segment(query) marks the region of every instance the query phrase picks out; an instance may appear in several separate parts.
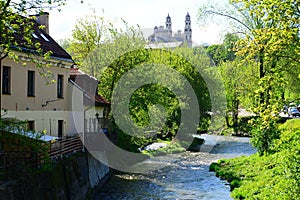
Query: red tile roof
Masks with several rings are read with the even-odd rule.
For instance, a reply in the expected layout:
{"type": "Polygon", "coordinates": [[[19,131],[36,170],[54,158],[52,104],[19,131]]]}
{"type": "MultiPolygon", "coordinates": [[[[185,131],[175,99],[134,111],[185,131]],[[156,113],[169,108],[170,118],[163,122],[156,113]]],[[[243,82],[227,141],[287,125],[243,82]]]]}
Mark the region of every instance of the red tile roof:
{"type": "Polygon", "coordinates": [[[97,94],[86,93],[84,94],[85,96],[86,97],[95,102],[97,106],[97,102],[98,103],[101,105],[110,105],[110,102],[105,99],[101,95],[97,94]]]}
{"type": "Polygon", "coordinates": [[[70,75],[76,76],[78,75],[82,75],[85,73],[83,72],[80,70],[78,69],[80,68],[71,68],[70,71],[70,75]]]}

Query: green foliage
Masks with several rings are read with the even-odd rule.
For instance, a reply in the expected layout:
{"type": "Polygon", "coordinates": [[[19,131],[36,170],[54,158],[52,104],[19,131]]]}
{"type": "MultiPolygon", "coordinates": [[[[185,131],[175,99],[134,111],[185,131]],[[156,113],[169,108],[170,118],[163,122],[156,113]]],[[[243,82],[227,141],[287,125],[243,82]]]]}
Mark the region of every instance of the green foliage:
{"type": "Polygon", "coordinates": [[[27,129],[27,121],[19,121],[0,118],[0,147],[3,154],[2,156],[3,160],[0,162],[1,170],[0,169],[2,175],[4,170],[7,176],[3,177],[0,177],[0,179],[15,178],[20,178],[16,176],[22,176],[29,173],[33,173],[50,170],[52,166],[52,161],[48,154],[49,148],[49,144],[44,142],[40,139],[45,134],[41,132],[35,133],[27,129]]]}
{"type": "Polygon", "coordinates": [[[212,59],[215,65],[219,65],[226,60],[225,50],[224,49],[223,45],[215,44],[211,45],[206,49],[206,51],[208,54],[212,59]]]}
{"type": "Polygon", "coordinates": [[[253,92],[253,84],[256,78],[255,67],[254,65],[248,65],[238,66],[241,61],[240,59],[236,59],[236,60],[229,62],[222,63],[219,67],[219,69],[226,92],[227,106],[227,116],[226,114],[227,127],[234,129],[235,134],[238,134],[239,121],[238,120],[239,108],[243,106],[244,107],[249,106],[249,101],[253,92]]]}
{"type": "Polygon", "coordinates": [[[39,42],[33,40],[33,28],[35,25],[33,21],[35,17],[26,17],[30,14],[42,14],[45,9],[52,8],[60,8],[60,6],[64,5],[66,1],[64,0],[60,0],[44,1],[36,0],[28,2],[26,1],[22,1],[18,3],[9,0],[5,0],[0,2],[0,24],[1,44],[0,44],[2,56],[7,55],[12,58],[18,61],[18,56],[14,51],[21,51],[28,54],[31,59],[31,61],[35,63],[39,66],[41,62],[39,62],[36,56],[49,57],[49,52],[43,52],[40,46],[39,42]],[[23,40],[20,42],[15,39],[16,32],[23,34],[23,40]],[[33,55],[33,53],[37,55],[33,55]]]}
{"type": "Polygon", "coordinates": [[[252,129],[251,132],[252,137],[251,142],[253,145],[258,151],[260,155],[267,154],[269,154],[274,144],[275,139],[278,139],[280,134],[280,130],[279,132],[277,125],[278,126],[275,119],[268,119],[272,121],[269,121],[267,124],[265,120],[263,122],[261,118],[258,118],[251,123],[255,128],[252,129]]]}
{"type": "Polygon", "coordinates": [[[297,130],[300,129],[300,120],[296,119],[291,119],[293,120],[289,120],[285,123],[279,126],[280,130],[283,130],[285,134],[287,131],[291,131],[292,132],[297,130]]]}
{"type": "MultiPolygon", "coordinates": [[[[117,60],[107,67],[102,76],[99,88],[100,93],[109,99],[115,85],[126,72],[134,68],[142,66],[152,67],[164,64],[174,69],[183,75],[189,82],[195,90],[201,112],[201,117],[199,126],[203,132],[206,128],[207,130],[208,122],[206,113],[210,108],[210,101],[207,87],[199,72],[192,65],[179,55],[179,51],[175,53],[163,50],[153,50],[139,49],[123,55],[117,60]]],[[[163,139],[173,139],[181,122],[181,114],[180,109],[189,109],[186,99],[190,97],[183,91],[178,97],[172,92],[172,88],[168,88],[159,84],[146,84],[138,89],[131,95],[129,107],[130,112],[130,116],[135,124],[142,127],[147,126],[152,121],[154,124],[152,132],[157,133],[157,137],[163,139]],[[165,124],[161,125],[161,122],[164,122],[164,118],[166,119],[165,124]],[[179,99],[183,100],[180,104],[179,99]],[[159,104],[160,108],[157,107],[159,104]]],[[[152,138],[136,136],[137,137],[125,136],[122,133],[122,137],[131,143],[133,147],[140,147],[152,141],[152,138]]],[[[178,89],[182,87],[180,80],[169,80],[174,82],[173,87],[178,89]]],[[[146,70],[145,69],[144,75],[140,77],[149,79],[153,75],[146,70]]],[[[162,70],[160,80],[169,79],[171,78],[162,70]]],[[[119,105],[117,106],[121,106],[122,102],[120,98],[119,105]]],[[[186,49],[185,51],[189,51],[193,53],[194,51],[186,49]]],[[[206,66],[202,64],[202,66],[197,66],[205,68],[206,66]]],[[[128,146],[124,148],[130,148],[128,146]]],[[[125,113],[120,113],[121,115],[125,113]]]]}
{"type": "Polygon", "coordinates": [[[222,132],[228,131],[232,128],[236,135],[240,134],[239,131],[239,123],[238,116],[240,107],[248,107],[253,104],[251,100],[252,98],[251,94],[254,92],[254,84],[258,78],[258,73],[256,69],[257,66],[254,64],[249,64],[239,65],[242,61],[242,57],[236,57],[235,52],[236,48],[236,44],[239,38],[236,34],[231,34],[227,33],[225,36],[222,44],[214,45],[209,46],[206,51],[211,58],[218,67],[226,92],[227,107],[226,114],[226,124],[228,129],[222,132]]]}
{"type": "Polygon", "coordinates": [[[300,159],[299,155],[300,143],[300,134],[299,130],[300,124],[300,119],[295,119],[288,121],[279,128],[281,132],[280,138],[275,140],[271,148],[273,153],[264,156],[260,156],[257,154],[247,157],[243,157],[226,160],[221,160],[211,165],[209,169],[216,171],[216,175],[230,181],[233,190],[231,196],[235,199],[300,199],[300,180],[299,173],[300,159]]]}
{"type": "Polygon", "coordinates": [[[187,151],[186,150],[179,142],[173,141],[165,147],[163,148],[158,149],[154,154],[157,155],[157,154],[161,155],[166,154],[172,154],[179,153],[187,151]]]}
{"type": "Polygon", "coordinates": [[[113,23],[107,20],[102,16],[97,15],[95,10],[92,9],[93,13],[82,18],[77,21],[72,32],[72,37],[62,42],[66,45],[67,49],[82,70],[100,80],[102,72],[104,71],[106,67],[110,65],[120,56],[135,49],[144,48],[145,42],[140,31],[138,25],[137,27],[128,25],[126,21],[122,20],[123,28],[118,29],[114,27],[113,23]]]}
{"type": "MultiPolygon", "coordinates": [[[[294,79],[295,66],[299,64],[299,17],[295,17],[299,14],[298,4],[291,0],[283,2],[264,0],[263,1],[255,0],[232,0],[230,3],[233,9],[233,14],[227,11],[209,10],[204,11],[207,14],[222,17],[229,20],[235,24],[239,25],[237,31],[244,34],[236,44],[235,47],[236,55],[242,59],[239,65],[250,65],[257,66],[258,70],[255,78],[252,82],[254,86],[251,109],[260,119],[255,122],[256,129],[253,133],[253,144],[259,148],[260,153],[268,153],[272,144],[271,140],[275,139],[278,132],[275,122],[279,112],[283,106],[284,100],[284,91],[295,91],[293,86],[287,89],[288,79],[294,79]],[[279,3],[281,6],[274,6],[279,3]]],[[[288,81],[292,83],[297,81],[288,81]]]]}
{"type": "Polygon", "coordinates": [[[221,44],[215,44],[211,45],[205,50],[211,58],[213,60],[214,64],[218,66],[224,62],[231,61],[232,61],[236,58],[235,53],[235,43],[239,40],[238,36],[233,34],[227,33],[224,37],[223,43],[221,44]]]}
{"type": "MultiPolygon", "coordinates": [[[[224,95],[215,80],[217,76],[217,70],[212,68],[210,61],[202,48],[198,48],[192,49],[184,47],[170,50],[158,49],[145,49],[146,44],[139,30],[139,27],[129,26],[124,20],[123,22],[125,29],[118,29],[114,28],[112,23],[105,21],[103,17],[96,16],[95,12],[91,17],[78,20],[73,32],[73,36],[66,44],[70,53],[79,61],[82,70],[96,77],[100,82],[98,87],[99,93],[107,99],[111,100],[114,89],[121,78],[133,69],[141,67],[147,67],[150,69],[160,65],[175,70],[185,78],[192,87],[197,98],[200,110],[200,122],[198,128],[199,133],[207,130],[209,126],[210,118],[208,113],[212,108],[211,98],[217,105],[221,105],[222,99],[224,95]],[[212,88],[207,88],[209,84],[212,88]]],[[[145,79],[146,83],[150,78],[166,80],[170,79],[173,84],[172,88],[168,88],[162,85],[156,83],[143,85],[134,91],[131,95],[129,109],[130,118],[137,126],[142,127],[154,124],[151,131],[158,134],[157,137],[163,139],[169,139],[174,137],[181,123],[180,119],[181,115],[180,108],[188,110],[191,106],[187,103],[190,97],[183,92],[176,96],[171,89],[176,88],[182,91],[183,85],[178,79],[168,77],[168,72],[162,70],[159,77],[152,77],[153,75],[146,70],[143,75],[138,79],[145,79]],[[160,123],[165,120],[163,127],[160,123]]],[[[131,143],[135,150],[138,145],[143,146],[149,142],[149,138],[145,137],[135,136],[134,130],[129,131],[132,136],[126,136],[122,131],[119,141],[120,145],[127,149],[131,148],[126,143],[131,143]]],[[[129,105],[122,105],[125,103],[121,97],[115,96],[118,101],[119,107],[126,107],[129,105]]],[[[225,106],[216,106],[212,112],[219,113],[225,106]]],[[[118,114],[120,116],[125,114],[125,112],[118,114]]],[[[132,83],[128,80],[128,84],[132,83]]]]}
{"type": "Polygon", "coordinates": [[[239,127],[238,127],[240,132],[243,133],[247,134],[251,134],[252,130],[256,128],[249,122],[256,120],[254,119],[256,119],[258,118],[254,116],[250,116],[248,117],[240,117],[239,120],[239,127]]]}
{"type": "Polygon", "coordinates": [[[140,151],[137,149],[148,144],[153,141],[152,140],[152,139],[144,137],[135,137],[126,133],[125,134],[122,130],[118,130],[118,139],[117,146],[123,149],[131,152],[135,152],[137,153],[140,151]]]}

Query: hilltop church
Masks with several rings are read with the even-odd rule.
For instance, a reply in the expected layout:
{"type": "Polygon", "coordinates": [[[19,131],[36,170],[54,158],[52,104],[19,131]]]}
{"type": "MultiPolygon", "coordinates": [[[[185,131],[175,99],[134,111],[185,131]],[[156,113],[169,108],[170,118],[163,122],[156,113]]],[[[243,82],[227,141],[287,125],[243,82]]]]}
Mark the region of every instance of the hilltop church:
{"type": "Polygon", "coordinates": [[[192,37],[191,18],[188,12],[185,18],[185,26],[183,34],[181,30],[178,30],[173,36],[172,27],[172,23],[171,18],[168,13],[168,15],[166,18],[166,23],[165,21],[166,26],[158,26],[160,27],[155,26],[153,34],[152,34],[148,37],[149,45],[152,48],[160,48],[157,46],[162,46],[170,48],[174,48],[178,46],[180,46],[184,43],[185,43],[189,46],[187,47],[192,47],[192,37]]]}

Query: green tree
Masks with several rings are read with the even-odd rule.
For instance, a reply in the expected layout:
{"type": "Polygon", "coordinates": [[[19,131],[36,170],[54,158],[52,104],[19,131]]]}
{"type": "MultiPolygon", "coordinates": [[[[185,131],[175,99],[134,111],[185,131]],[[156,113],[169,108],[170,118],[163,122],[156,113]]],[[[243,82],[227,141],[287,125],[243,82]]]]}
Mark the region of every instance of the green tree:
{"type": "Polygon", "coordinates": [[[233,61],[235,58],[235,52],[234,47],[235,49],[235,43],[239,40],[238,36],[233,34],[227,33],[225,36],[222,44],[214,44],[209,46],[206,50],[206,51],[208,54],[212,59],[215,65],[219,65],[223,62],[229,61],[233,61]]]}
{"type": "Polygon", "coordinates": [[[228,33],[225,36],[222,44],[212,45],[207,48],[206,51],[213,61],[219,68],[226,92],[227,101],[226,124],[228,128],[233,128],[235,133],[238,134],[238,129],[239,123],[238,116],[239,112],[238,111],[242,98],[245,94],[246,89],[246,82],[249,80],[245,74],[248,70],[243,66],[238,66],[238,63],[241,62],[241,58],[237,59],[236,60],[235,49],[236,44],[239,39],[237,35],[228,33]],[[232,123],[229,122],[231,118],[232,123]]]}
{"type": "Polygon", "coordinates": [[[22,1],[19,3],[9,0],[4,0],[0,2],[0,25],[1,41],[1,45],[0,43],[2,57],[5,56],[9,56],[17,59],[17,55],[13,52],[22,50],[22,48],[26,48],[33,51],[40,53],[48,53],[43,51],[38,47],[40,46],[37,42],[33,42],[32,37],[33,29],[34,25],[33,18],[35,17],[29,17],[30,14],[34,14],[43,13],[45,9],[58,8],[67,2],[64,0],[58,0],[44,1],[36,0],[28,2],[29,1],[22,1]],[[21,43],[16,40],[15,37],[17,33],[22,33],[23,39],[21,43]]]}
{"type": "Polygon", "coordinates": [[[283,103],[282,99],[282,95],[285,89],[287,83],[285,79],[285,73],[288,71],[286,66],[287,60],[291,67],[299,62],[299,56],[296,54],[299,50],[299,38],[298,34],[299,30],[299,19],[294,16],[300,13],[295,8],[295,1],[287,1],[283,3],[276,2],[280,5],[278,9],[274,1],[250,1],[237,0],[232,2],[240,3],[242,5],[239,10],[248,11],[250,17],[260,19],[260,26],[252,30],[253,39],[246,37],[242,42],[238,54],[246,56],[245,61],[258,61],[260,68],[259,72],[260,77],[257,90],[255,92],[259,104],[253,109],[260,117],[256,123],[257,125],[257,129],[254,133],[253,143],[258,149],[261,154],[269,152],[275,138],[278,138],[278,130],[275,122],[283,103]]]}
{"type": "Polygon", "coordinates": [[[245,66],[247,65],[239,66],[240,59],[235,59],[237,60],[222,63],[219,68],[226,92],[227,106],[226,119],[226,123],[228,128],[233,128],[236,135],[238,134],[239,128],[239,108],[242,106],[247,109],[247,103],[251,102],[251,92],[253,92],[253,82],[255,82],[257,72],[255,72],[255,66],[245,66]]]}
{"type": "Polygon", "coordinates": [[[218,66],[219,65],[224,61],[225,61],[225,56],[224,51],[225,53],[224,47],[223,45],[217,44],[212,44],[214,45],[210,45],[206,50],[206,51],[210,57],[211,57],[214,64],[218,66]]]}
{"type": "MultiPolygon", "coordinates": [[[[192,49],[184,47],[171,50],[159,49],[145,49],[146,43],[139,30],[140,27],[130,26],[123,20],[124,29],[115,29],[111,23],[102,20],[103,28],[97,32],[96,26],[90,22],[82,26],[82,22],[77,25],[78,29],[74,29],[73,36],[69,41],[72,48],[67,48],[72,55],[76,55],[80,64],[80,68],[88,73],[92,74],[101,82],[98,86],[99,93],[110,101],[115,88],[120,79],[128,72],[133,69],[146,65],[147,67],[161,65],[167,66],[177,71],[185,77],[191,85],[196,93],[201,115],[198,130],[203,131],[207,130],[209,123],[209,111],[216,113],[221,110],[221,106],[213,106],[217,110],[212,111],[212,104],[209,99],[212,95],[215,102],[217,102],[221,94],[213,96],[208,90],[208,85],[212,86],[209,90],[213,91],[217,87],[214,81],[217,72],[210,65],[210,61],[202,48],[192,49]],[[73,38],[82,32],[86,35],[91,31],[102,35],[100,44],[86,37],[81,37],[80,40],[73,38]],[[83,49],[82,53],[72,49],[78,46],[83,49]],[[202,76],[205,76],[205,83],[202,76]],[[105,33],[98,33],[102,31],[105,33]]],[[[159,133],[157,137],[173,139],[180,124],[180,108],[187,108],[191,105],[180,103],[170,89],[158,84],[146,84],[138,89],[132,94],[130,104],[130,116],[134,123],[141,127],[146,126],[154,122],[162,121],[163,112],[166,117],[166,122],[164,126],[159,123],[153,125],[152,130],[159,133]],[[157,108],[156,105],[162,105],[157,108]]],[[[140,139],[136,137],[131,137],[121,133],[120,137],[125,138],[135,146],[142,146],[152,139],[145,137],[140,139]]],[[[183,91],[179,98],[189,101],[189,97],[183,91]]],[[[172,80],[174,83],[174,87],[182,88],[180,81],[172,80]]],[[[160,75],[162,79],[166,79],[168,73],[162,71],[160,75]]],[[[149,77],[154,76],[146,71],[143,75],[149,77]]],[[[119,104],[125,103],[121,98],[119,104]]],[[[145,82],[150,79],[148,77],[145,82]]]]}
{"type": "Polygon", "coordinates": [[[119,29],[115,28],[112,22],[106,20],[101,16],[96,15],[95,11],[93,11],[93,14],[78,20],[72,32],[72,37],[66,40],[67,50],[72,56],[78,64],[82,70],[99,79],[100,74],[102,69],[112,63],[116,56],[121,55],[125,52],[129,52],[129,51],[140,47],[144,47],[145,43],[139,30],[139,27],[130,26],[126,21],[122,19],[123,27],[119,29]]]}
{"type": "MultiPolygon", "coordinates": [[[[173,82],[172,88],[168,88],[163,85],[157,84],[146,84],[135,91],[131,97],[129,106],[130,116],[137,126],[147,126],[153,121],[158,123],[151,127],[151,131],[157,132],[157,137],[164,139],[173,139],[181,123],[181,110],[185,109],[192,113],[191,106],[188,102],[190,97],[183,89],[182,82],[174,77],[169,77],[167,72],[162,68],[155,68],[160,65],[167,66],[183,75],[193,88],[196,94],[200,110],[200,121],[197,125],[200,131],[207,130],[208,124],[207,112],[211,110],[210,98],[207,86],[198,68],[202,68],[203,71],[210,66],[209,58],[202,54],[195,58],[198,62],[196,66],[189,62],[188,55],[192,56],[194,54],[193,49],[181,48],[170,51],[159,49],[148,49],[140,48],[122,55],[112,62],[103,72],[99,86],[99,91],[106,96],[107,99],[111,99],[111,95],[115,89],[116,85],[126,73],[135,68],[145,66],[150,69],[145,71],[138,77],[145,82],[148,80],[168,80],[173,82]],[[159,75],[159,77],[154,77],[151,71],[154,67],[159,75]],[[174,94],[172,89],[182,90],[179,96],[174,94]],[[157,109],[155,105],[159,105],[164,109],[157,109]],[[166,117],[164,121],[162,115],[166,117]],[[165,122],[164,125],[160,122],[165,122]]],[[[131,137],[130,141],[137,146],[143,146],[149,142],[149,137],[131,137]]],[[[121,98],[113,101],[118,102],[118,106],[128,108],[122,96],[118,96],[114,98],[121,98]]],[[[119,116],[124,115],[126,119],[126,110],[119,113],[113,113],[119,116]]],[[[134,83],[136,79],[128,80],[128,84],[134,83]]],[[[121,86],[126,92],[126,84],[121,86]]],[[[132,130],[131,134],[136,131],[132,130]]],[[[125,126],[127,122],[124,120],[125,126]]]]}
{"type": "Polygon", "coordinates": [[[244,27],[236,31],[244,33],[244,37],[239,40],[236,50],[238,55],[243,57],[241,64],[254,63],[258,64],[258,79],[254,93],[255,101],[256,104],[252,107],[252,111],[260,118],[253,123],[257,129],[253,133],[253,143],[259,150],[261,154],[269,152],[273,142],[278,136],[277,126],[275,122],[283,104],[282,95],[286,86],[285,74],[287,70],[285,66],[287,59],[291,66],[298,62],[298,46],[299,39],[298,18],[296,17],[299,12],[297,11],[298,5],[295,1],[276,2],[267,0],[261,1],[255,0],[251,1],[239,0],[231,0],[231,4],[235,10],[236,15],[231,14],[214,10],[206,10],[205,13],[211,15],[217,15],[225,18],[240,25],[237,27],[244,27]]]}
{"type": "Polygon", "coordinates": [[[83,69],[88,71],[92,76],[95,76],[94,66],[89,66],[87,70],[86,66],[82,63],[87,59],[88,55],[96,49],[100,47],[101,43],[108,37],[107,35],[110,24],[106,24],[103,17],[96,15],[95,10],[93,10],[93,14],[85,16],[84,18],[77,20],[72,32],[72,36],[70,40],[65,40],[65,44],[67,45],[67,49],[71,54],[73,58],[83,69]]]}

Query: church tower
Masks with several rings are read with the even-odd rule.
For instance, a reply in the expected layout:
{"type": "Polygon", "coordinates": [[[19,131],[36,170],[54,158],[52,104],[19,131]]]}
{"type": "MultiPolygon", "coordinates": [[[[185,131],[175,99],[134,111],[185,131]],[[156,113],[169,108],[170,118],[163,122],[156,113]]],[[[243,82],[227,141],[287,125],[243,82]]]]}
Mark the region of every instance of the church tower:
{"type": "Polygon", "coordinates": [[[168,37],[172,37],[172,25],[171,18],[168,13],[168,16],[166,18],[166,28],[168,37]]]}
{"type": "Polygon", "coordinates": [[[187,42],[188,46],[188,47],[192,47],[192,32],[191,25],[191,21],[189,13],[187,13],[185,20],[185,27],[184,32],[185,38],[185,42],[187,42]]]}

